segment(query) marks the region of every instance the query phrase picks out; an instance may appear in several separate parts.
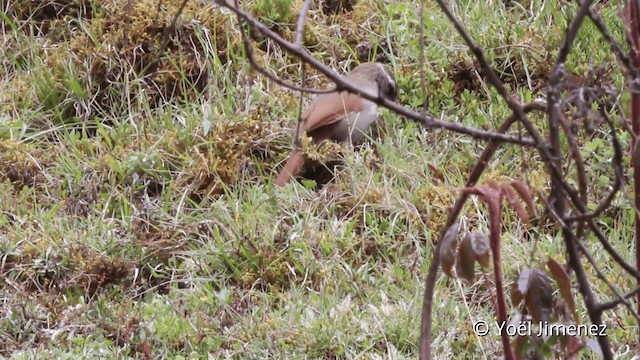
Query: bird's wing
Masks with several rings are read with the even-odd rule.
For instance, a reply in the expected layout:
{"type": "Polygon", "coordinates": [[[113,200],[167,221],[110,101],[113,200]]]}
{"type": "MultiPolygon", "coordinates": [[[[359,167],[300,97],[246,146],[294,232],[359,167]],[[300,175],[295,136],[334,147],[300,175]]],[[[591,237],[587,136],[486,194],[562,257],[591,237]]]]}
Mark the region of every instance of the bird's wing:
{"type": "Polygon", "coordinates": [[[352,112],[359,112],[363,110],[364,106],[363,99],[358,95],[346,92],[332,92],[334,93],[322,94],[316,99],[302,115],[302,130],[308,133],[321,127],[334,123],[343,118],[348,114],[352,112]]]}

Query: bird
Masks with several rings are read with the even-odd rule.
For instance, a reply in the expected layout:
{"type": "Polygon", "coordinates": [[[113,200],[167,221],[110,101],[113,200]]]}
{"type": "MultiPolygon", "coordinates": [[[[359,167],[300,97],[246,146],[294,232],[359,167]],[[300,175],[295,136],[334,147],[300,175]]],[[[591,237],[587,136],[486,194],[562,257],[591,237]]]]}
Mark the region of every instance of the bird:
{"type": "MultiPolygon", "coordinates": [[[[366,132],[377,116],[377,104],[353,93],[335,90],[337,91],[321,94],[314,100],[302,115],[296,133],[305,132],[313,141],[315,145],[327,140],[344,144],[350,147],[361,142],[366,132]]],[[[376,96],[395,101],[397,94],[397,88],[394,76],[384,64],[375,62],[365,62],[355,67],[351,72],[346,75],[346,79],[356,85],[361,89],[376,96]]],[[[288,158],[284,166],[275,179],[275,185],[282,187],[299,174],[305,162],[305,157],[302,149],[297,145],[288,158]]]]}

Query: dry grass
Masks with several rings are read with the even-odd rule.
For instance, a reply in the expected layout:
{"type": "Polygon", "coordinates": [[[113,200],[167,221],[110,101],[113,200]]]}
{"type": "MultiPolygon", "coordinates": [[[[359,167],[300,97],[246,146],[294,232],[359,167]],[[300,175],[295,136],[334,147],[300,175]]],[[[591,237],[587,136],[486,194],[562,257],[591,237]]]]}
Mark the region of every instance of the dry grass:
{"type": "MultiPolygon", "coordinates": [[[[169,27],[180,3],[144,0],[127,9],[125,0],[46,1],[37,6],[29,0],[3,5],[0,62],[0,160],[0,355],[11,357],[148,357],[337,358],[416,358],[423,278],[446,212],[484,143],[442,131],[427,131],[384,110],[381,134],[355,153],[345,151],[334,181],[316,189],[313,180],[274,189],[270,180],[292,145],[290,135],[297,113],[298,95],[276,86],[250,69],[241,49],[235,18],[211,4],[190,1],[173,29],[169,27]]],[[[317,58],[343,72],[364,60],[387,61],[398,78],[401,103],[418,108],[426,96],[430,113],[481,128],[495,128],[509,111],[479,77],[477,66],[434,4],[426,5],[426,93],[421,89],[417,56],[419,50],[417,9],[414,2],[365,0],[346,13],[310,11],[304,43],[317,58]]],[[[487,52],[514,94],[525,100],[542,96],[550,62],[575,5],[545,1],[517,2],[456,2],[453,8],[487,52]]],[[[475,319],[493,320],[490,279],[483,277],[469,288],[442,277],[437,284],[434,352],[438,358],[495,358],[500,352],[498,337],[478,338],[470,327],[475,319]]],[[[542,264],[549,255],[562,262],[562,244],[552,228],[533,233],[508,214],[504,233],[505,275],[510,283],[523,268],[542,264]]],[[[546,189],[544,173],[533,152],[507,146],[496,155],[489,177],[528,180],[535,189],[546,189]]],[[[616,66],[609,50],[592,46],[600,38],[589,25],[581,33],[568,69],[579,81],[586,81],[590,63],[616,66]]],[[[298,62],[255,34],[258,60],[282,78],[296,83],[300,77],[298,62]]],[[[293,38],[297,1],[275,1],[293,7],[289,12],[256,0],[243,5],[286,37],[293,38]]],[[[607,314],[610,334],[620,354],[633,337],[633,323],[621,310],[607,314]]],[[[626,240],[632,216],[628,202],[621,200],[610,217],[611,236],[626,240]]],[[[486,232],[485,209],[474,201],[465,210],[464,227],[486,232]]],[[[602,14],[622,36],[615,5],[601,7],[602,14]]],[[[311,73],[305,86],[324,86],[327,80],[311,73]]],[[[622,78],[613,71],[605,80],[621,86],[622,78]]],[[[618,276],[618,285],[627,286],[631,280],[618,276]]],[[[603,287],[598,296],[609,296],[603,287]]]]}

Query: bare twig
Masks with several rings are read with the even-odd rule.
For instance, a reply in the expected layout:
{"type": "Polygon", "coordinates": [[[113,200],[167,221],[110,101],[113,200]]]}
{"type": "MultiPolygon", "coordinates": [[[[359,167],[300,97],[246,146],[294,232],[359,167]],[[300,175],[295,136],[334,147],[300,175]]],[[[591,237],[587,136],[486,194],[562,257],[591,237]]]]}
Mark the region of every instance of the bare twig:
{"type": "Polygon", "coordinates": [[[478,139],[494,140],[526,146],[540,146],[541,141],[537,142],[529,138],[524,138],[497,133],[464,126],[454,122],[445,121],[434,117],[411,110],[380,96],[377,96],[361,88],[352,82],[337,74],[331,69],[306,52],[300,51],[291,43],[284,39],[247,13],[231,4],[226,0],[215,0],[216,3],[229,9],[242,19],[260,31],[266,36],[271,39],[288,52],[302,60],[326,76],[335,83],[337,91],[348,91],[359,95],[366,99],[371,101],[409,119],[422,123],[425,127],[440,128],[471,136],[478,139]]]}
{"type": "MultiPolygon", "coordinates": [[[[581,199],[585,204],[588,203],[587,190],[587,185],[586,172],[584,162],[580,152],[579,144],[576,138],[573,134],[565,117],[561,115],[560,124],[569,143],[569,147],[570,153],[576,164],[576,171],[578,183],[578,187],[581,199]]],[[[579,240],[584,236],[584,222],[578,222],[578,228],[576,233],[579,240]]]]}
{"type": "MultiPolygon", "coordinates": [[[[635,136],[631,144],[632,160],[634,172],[633,177],[634,198],[635,214],[635,246],[636,268],[640,270],[640,214],[637,209],[640,208],[640,159],[638,153],[640,130],[640,95],[637,90],[637,76],[632,83],[631,89],[631,115],[632,131],[635,136]]],[[[631,46],[631,50],[633,62],[636,67],[640,67],[640,5],[637,1],[629,0],[626,3],[628,17],[626,22],[628,26],[627,38],[631,46]]],[[[636,295],[636,305],[639,313],[640,311],[640,293],[636,295]]],[[[638,336],[640,339],[640,320],[638,323],[638,336]]],[[[640,278],[636,281],[637,287],[640,287],[640,278]]]]}
{"type": "MultiPolygon", "coordinates": [[[[551,215],[558,223],[561,226],[569,258],[569,264],[576,274],[576,278],[578,282],[580,292],[583,296],[584,300],[591,322],[596,325],[602,325],[602,313],[597,310],[597,302],[591,289],[584,269],[580,259],[577,247],[578,241],[569,227],[564,221],[562,217],[556,211],[558,207],[549,205],[548,208],[551,215]]],[[[600,346],[604,359],[613,359],[613,353],[607,336],[600,336],[597,340],[600,346]]]]}
{"type": "Polygon", "coordinates": [[[244,22],[239,17],[239,26],[244,47],[247,58],[254,69],[279,85],[294,91],[298,91],[304,93],[321,94],[330,93],[336,91],[336,88],[320,90],[311,88],[300,87],[289,83],[272,74],[266,69],[257,63],[253,53],[251,42],[246,34],[244,27],[244,22]]]}
{"type": "Polygon", "coordinates": [[[612,119],[608,115],[601,106],[600,111],[600,115],[604,118],[610,129],[614,151],[614,156],[612,160],[612,165],[614,169],[615,178],[613,187],[607,196],[599,203],[594,211],[573,216],[568,217],[564,220],[568,223],[594,218],[598,216],[611,205],[611,203],[622,186],[624,176],[622,167],[623,161],[623,154],[622,147],[617,136],[615,126],[612,119]]]}
{"type": "MultiPolygon", "coordinates": [[[[555,161],[555,157],[538,132],[528,119],[521,106],[511,97],[506,88],[493,69],[489,64],[481,48],[477,45],[466,31],[461,23],[451,12],[447,5],[441,0],[437,0],[442,10],[452,23],[467,45],[475,56],[481,66],[484,75],[502,97],[532,138],[543,160],[546,165],[553,180],[558,182],[564,192],[566,192],[573,203],[581,212],[586,212],[585,206],[580,199],[579,194],[565,181],[561,172],[558,168],[552,165],[555,161]]],[[[577,33],[578,28],[573,23],[582,21],[587,14],[583,10],[574,18],[564,42],[573,41],[577,33]]],[[[562,51],[560,55],[566,58],[566,55],[562,51]]],[[[565,52],[571,48],[567,46],[565,52]]],[[[588,0],[588,5],[592,2],[588,0]]]]}
{"type": "MultiPolygon", "coordinates": [[[[570,227],[566,222],[559,218],[558,214],[552,209],[549,203],[545,202],[545,204],[550,210],[551,216],[556,220],[560,219],[558,222],[560,226],[568,232],[571,238],[578,246],[583,255],[587,258],[587,260],[592,266],[598,278],[601,279],[614,294],[616,297],[617,304],[623,303],[633,316],[640,320],[639,314],[635,312],[631,305],[612,283],[607,278],[602,272],[584,244],[580,240],[572,231],[570,227]]],[[[595,302],[593,306],[595,312],[601,311],[601,303],[595,302]]]]}
{"type": "MultiPolygon", "coordinates": [[[[286,41],[247,13],[225,0],[215,0],[220,5],[225,6],[235,13],[239,21],[245,47],[252,66],[279,84],[302,93],[318,93],[318,91],[294,86],[285,82],[258,66],[252,55],[250,39],[246,36],[244,26],[249,25],[273,41],[284,50],[300,59],[304,78],[306,64],[316,69],[337,85],[329,91],[346,91],[358,94],[407,118],[419,122],[428,127],[442,128],[481,139],[490,140],[466,183],[473,185],[478,180],[496,149],[504,142],[536,147],[549,172],[552,183],[550,212],[561,227],[565,240],[570,265],[574,269],[591,321],[595,324],[601,323],[602,304],[597,303],[591,290],[578,252],[582,251],[589,262],[594,261],[580,241],[583,231],[582,226],[586,224],[594,233],[607,252],[624,270],[638,278],[640,273],[622,259],[608,241],[594,219],[608,207],[623,183],[622,150],[611,121],[607,120],[611,129],[614,152],[614,169],[616,177],[612,190],[600,203],[594,212],[587,212],[586,181],[586,170],[578,148],[579,143],[562,121],[560,106],[560,86],[564,72],[564,65],[578,31],[586,16],[590,17],[603,35],[609,42],[616,57],[637,80],[637,68],[625,55],[595,11],[590,10],[592,1],[585,0],[569,26],[549,80],[549,97],[546,105],[549,118],[550,136],[548,144],[527,117],[527,113],[534,110],[540,110],[545,106],[538,103],[522,106],[510,94],[487,60],[482,49],[475,43],[458,20],[442,0],[438,0],[440,7],[453,24],[479,62],[483,76],[497,91],[513,112],[497,132],[481,130],[446,121],[402,107],[398,104],[376,96],[361,89],[315,59],[304,49],[302,43],[305,17],[311,2],[306,0],[299,14],[295,42],[286,41]],[[560,151],[560,130],[562,126],[569,140],[571,155],[577,165],[579,189],[575,189],[566,181],[562,166],[562,155],[560,151]],[[506,136],[507,131],[516,120],[520,122],[530,137],[506,136]],[[579,221],[578,237],[573,231],[571,223],[579,221]],[[572,218],[567,215],[569,202],[574,211],[572,218]]],[[[439,257],[435,256],[430,266],[425,288],[421,328],[420,353],[422,359],[430,359],[432,297],[439,264],[439,257]]],[[[455,221],[467,198],[468,194],[461,194],[449,215],[446,228],[455,221]]],[[[421,71],[421,86],[426,90],[426,80],[424,76],[424,25],[421,18],[421,47],[420,61],[421,71]]],[[[600,342],[605,358],[611,358],[611,349],[607,339],[600,342]]],[[[615,288],[611,288],[618,297],[618,303],[628,304],[615,288]]],[[[605,276],[596,268],[599,278],[605,276]]],[[[422,3],[420,10],[421,16],[425,8],[422,3]]],[[[440,246],[440,240],[436,246],[436,255],[440,246]]],[[[425,96],[424,112],[427,105],[425,96]]]]}
{"type": "MultiPolygon", "coordinates": [[[[446,223],[440,235],[427,275],[425,282],[425,290],[423,296],[423,303],[421,323],[420,354],[420,359],[431,359],[431,325],[433,296],[437,274],[440,262],[439,256],[442,239],[447,229],[455,222],[465,203],[469,196],[469,194],[463,192],[459,196],[454,205],[449,212],[446,223]]],[[[500,142],[494,141],[490,141],[487,145],[473,168],[465,185],[467,187],[474,186],[479,179],[486,168],[490,159],[501,144],[500,142]]],[[[497,130],[500,134],[506,132],[517,120],[515,114],[511,114],[497,130]]],[[[537,102],[524,105],[523,110],[527,113],[535,111],[543,111],[546,107],[545,103],[537,102]]]]}
{"type": "Polygon", "coordinates": [[[626,300],[631,298],[638,294],[640,294],[640,287],[636,287],[635,289],[620,297],[615,300],[598,304],[596,307],[597,310],[603,312],[614,308],[620,304],[620,303],[624,303],[626,300]]]}
{"type": "MultiPolygon", "coordinates": [[[[158,68],[158,64],[166,49],[171,37],[171,33],[175,30],[175,28],[177,21],[183,12],[188,0],[183,0],[178,10],[169,26],[164,28],[162,35],[161,44],[156,56],[153,61],[146,65],[142,72],[144,74],[148,73],[150,78],[154,78],[158,68]]],[[[160,7],[160,4],[157,6],[160,7]]]]}
{"type": "MultiPolygon", "coordinates": [[[[298,111],[297,122],[296,127],[294,133],[294,143],[296,147],[300,147],[300,141],[299,137],[302,124],[302,112],[305,92],[300,92],[300,97],[298,111]]],[[[304,62],[301,62],[302,85],[305,83],[306,77],[306,67],[304,62]]]]}
{"type": "Polygon", "coordinates": [[[296,30],[296,35],[294,45],[298,47],[302,51],[304,51],[302,43],[304,32],[305,17],[310,7],[312,0],[305,0],[301,9],[298,15],[297,25],[296,30]]]}
{"type": "MultiPolygon", "coordinates": [[[[561,47],[549,80],[549,86],[547,110],[549,119],[551,151],[555,158],[553,163],[549,163],[549,168],[561,172],[561,152],[559,126],[560,128],[559,88],[564,70],[564,65],[584,18],[588,15],[592,0],[585,0],[580,7],[575,17],[569,25],[565,38],[561,47]]],[[[571,268],[575,271],[580,291],[584,299],[584,303],[592,323],[599,326],[602,322],[601,313],[597,312],[595,308],[597,301],[591,289],[577,249],[579,242],[569,227],[565,224],[566,210],[566,201],[563,192],[564,180],[558,176],[552,176],[551,195],[551,204],[548,208],[551,213],[555,215],[556,221],[561,224],[563,234],[571,268]]],[[[613,359],[613,353],[607,337],[599,337],[598,342],[605,359],[613,359]]],[[[580,211],[584,213],[584,203],[577,197],[573,200],[575,205],[579,205],[580,211]]]]}
{"type": "Polygon", "coordinates": [[[419,17],[419,46],[420,48],[419,53],[420,75],[420,79],[423,99],[423,111],[426,113],[428,110],[427,92],[425,69],[425,43],[424,45],[425,29],[424,12],[425,2],[420,0],[419,17]]]}
{"type": "Polygon", "coordinates": [[[633,79],[637,79],[640,75],[637,68],[634,65],[630,58],[626,56],[623,50],[614,37],[613,37],[600,16],[594,9],[590,9],[588,15],[591,20],[606,40],[606,42],[610,44],[612,52],[616,57],[623,65],[627,70],[633,79]]]}

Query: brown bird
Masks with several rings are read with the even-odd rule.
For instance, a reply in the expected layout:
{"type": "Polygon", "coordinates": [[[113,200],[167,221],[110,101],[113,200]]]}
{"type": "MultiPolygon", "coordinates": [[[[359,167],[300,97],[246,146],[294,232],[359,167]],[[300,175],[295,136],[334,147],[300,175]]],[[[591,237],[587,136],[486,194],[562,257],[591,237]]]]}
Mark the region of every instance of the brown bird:
{"type": "MultiPolygon", "coordinates": [[[[377,115],[377,104],[365,99],[358,95],[344,91],[319,95],[300,118],[299,131],[304,132],[313,139],[315,144],[328,140],[353,145],[361,142],[366,131],[375,120],[377,115]]],[[[359,65],[348,74],[346,78],[363,90],[380,97],[395,101],[397,92],[395,79],[386,66],[380,63],[367,62],[359,65]]],[[[302,149],[297,147],[291,154],[275,181],[276,185],[283,186],[299,174],[302,169],[305,159],[302,149]]]]}

